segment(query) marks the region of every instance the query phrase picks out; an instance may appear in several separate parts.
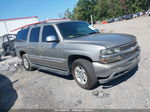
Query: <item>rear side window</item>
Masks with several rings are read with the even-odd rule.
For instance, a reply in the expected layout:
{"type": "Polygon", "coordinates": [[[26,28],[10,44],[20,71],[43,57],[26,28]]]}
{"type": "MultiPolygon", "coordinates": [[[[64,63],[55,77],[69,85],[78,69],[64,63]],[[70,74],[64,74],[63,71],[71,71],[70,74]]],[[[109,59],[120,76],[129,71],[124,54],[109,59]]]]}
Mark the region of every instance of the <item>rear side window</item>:
{"type": "Polygon", "coordinates": [[[42,42],[46,42],[46,37],[51,35],[55,35],[58,39],[58,36],[53,26],[49,25],[45,26],[44,26],[42,34],[42,42]]]}
{"type": "Polygon", "coordinates": [[[16,38],[17,41],[26,41],[29,29],[26,29],[19,31],[16,38]]]}
{"type": "Polygon", "coordinates": [[[30,36],[30,42],[39,42],[39,39],[40,27],[35,27],[37,28],[33,28],[31,31],[30,36]]]}

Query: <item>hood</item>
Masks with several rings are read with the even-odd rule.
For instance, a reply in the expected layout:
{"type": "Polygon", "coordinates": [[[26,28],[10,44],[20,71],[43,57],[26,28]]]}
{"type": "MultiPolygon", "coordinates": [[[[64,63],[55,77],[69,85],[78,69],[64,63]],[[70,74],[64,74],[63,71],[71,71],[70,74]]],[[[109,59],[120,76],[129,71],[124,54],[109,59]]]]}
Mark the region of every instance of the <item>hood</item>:
{"type": "Polygon", "coordinates": [[[107,48],[114,47],[129,43],[136,40],[135,36],[126,34],[119,34],[107,33],[109,34],[102,33],[98,33],[100,34],[95,34],[81,37],[77,38],[76,38],[69,40],[69,43],[72,42],[70,43],[74,42],[72,43],[88,44],[99,45],[103,46],[107,48]]]}

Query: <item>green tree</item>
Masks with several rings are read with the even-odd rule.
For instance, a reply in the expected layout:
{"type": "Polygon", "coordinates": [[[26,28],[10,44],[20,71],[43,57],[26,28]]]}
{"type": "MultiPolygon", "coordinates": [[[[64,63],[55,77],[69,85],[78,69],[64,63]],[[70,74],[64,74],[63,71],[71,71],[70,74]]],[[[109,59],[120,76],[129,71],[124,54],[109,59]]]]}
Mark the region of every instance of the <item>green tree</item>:
{"type": "Polygon", "coordinates": [[[108,14],[109,5],[108,4],[108,0],[98,0],[97,5],[95,7],[95,12],[94,10],[95,14],[96,18],[95,16],[96,20],[100,20],[102,18],[103,19],[107,18],[108,14]]]}
{"type": "Polygon", "coordinates": [[[94,7],[97,3],[97,0],[79,0],[79,1],[73,11],[74,13],[75,20],[76,19],[88,21],[90,21],[90,15],[93,15],[94,11],[94,7]]]}
{"type": "Polygon", "coordinates": [[[64,16],[63,18],[74,19],[73,13],[72,10],[71,12],[69,8],[65,11],[64,16]]]}
{"type": "Polygon", "coordinates": [[[136,13],[141,11],[145,11],[149,9],[150,7],[150,0],[79,0],[72,12],[71,10],[67,9],[64,15],[65,18],[75,19],[80,20],[84,20],[90,22],[90,15],[94,15],[93,16],[94,21],[106,19],[116,17],[122,16],[123,15],[136,13]]]}

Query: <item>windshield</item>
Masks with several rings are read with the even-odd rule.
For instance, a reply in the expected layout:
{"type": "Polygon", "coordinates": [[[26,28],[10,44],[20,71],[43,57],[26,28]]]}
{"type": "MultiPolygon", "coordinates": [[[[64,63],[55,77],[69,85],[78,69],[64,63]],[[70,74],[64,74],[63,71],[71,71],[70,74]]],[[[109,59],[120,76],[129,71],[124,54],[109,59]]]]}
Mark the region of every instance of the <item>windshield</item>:
{"type": "Polygon", "coordinates": [[[58,27],[64,39],[68,39],[77,38],[79,37],[88,35],[97,33],[97,30],[93,27],[87,23],[85,22],[70,22],[66,23],[60,23],[59,22],[58,27]]]}

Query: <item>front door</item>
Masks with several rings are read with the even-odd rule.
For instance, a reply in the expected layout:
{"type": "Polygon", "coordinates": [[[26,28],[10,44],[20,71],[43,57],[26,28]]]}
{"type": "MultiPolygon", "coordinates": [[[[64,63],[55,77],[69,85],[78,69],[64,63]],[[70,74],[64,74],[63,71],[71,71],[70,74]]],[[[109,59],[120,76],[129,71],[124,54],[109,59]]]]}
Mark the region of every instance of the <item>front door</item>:
{"type": "Polygon", "coordinates": [[[58,37],[57,33],[55,29],[52,25],[45,25],[44,27],[43,25],[42,38],[40,45],[41,49],[41,50],[40,54],[41,52],[41,63],[43,66],[62,69],[64,68],[64,61],[65,61],[62,57],[63,52],[62,47],[62,46],[61,42],[46,42],[46,38],[49,36],[55,36],[57,39],[58,37]]]}

